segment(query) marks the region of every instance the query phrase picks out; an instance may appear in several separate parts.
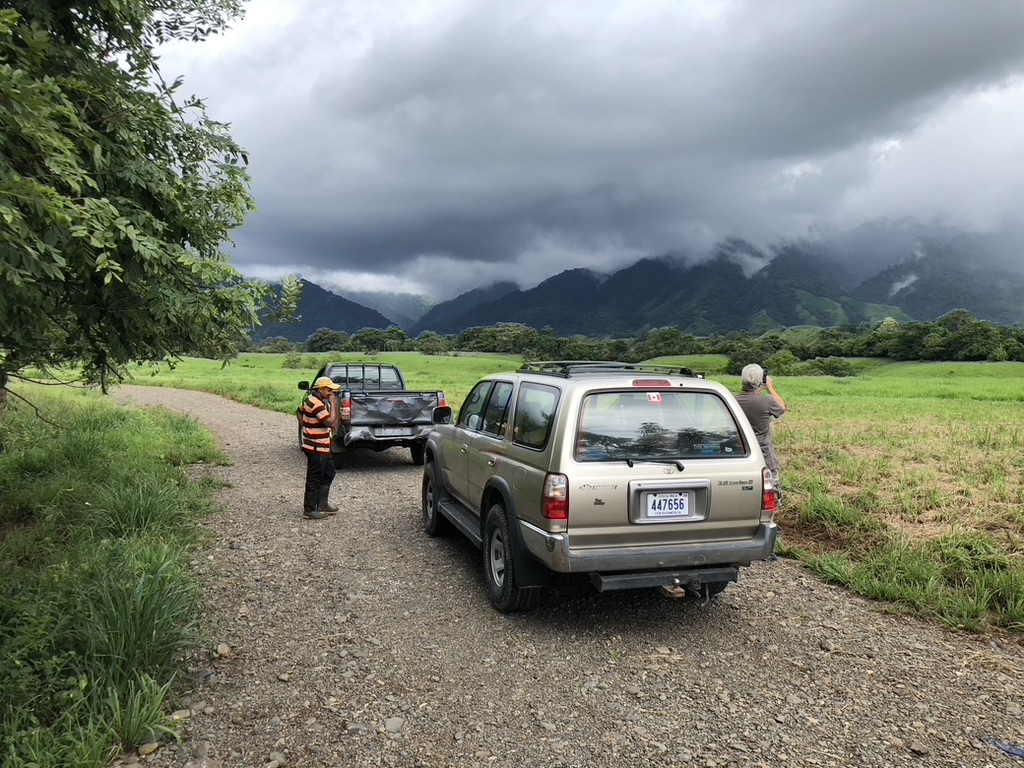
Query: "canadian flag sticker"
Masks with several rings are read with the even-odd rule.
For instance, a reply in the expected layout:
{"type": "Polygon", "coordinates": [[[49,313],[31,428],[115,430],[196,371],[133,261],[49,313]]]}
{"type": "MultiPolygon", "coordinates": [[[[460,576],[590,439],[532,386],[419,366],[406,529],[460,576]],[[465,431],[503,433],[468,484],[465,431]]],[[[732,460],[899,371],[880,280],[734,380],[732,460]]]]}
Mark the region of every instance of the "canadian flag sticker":
{"type": "Polygon", "coordinates": [[[648,392],[648,398],[649,402],[654,403],[662,403],[662,398],[660,392],[648,392]]]}

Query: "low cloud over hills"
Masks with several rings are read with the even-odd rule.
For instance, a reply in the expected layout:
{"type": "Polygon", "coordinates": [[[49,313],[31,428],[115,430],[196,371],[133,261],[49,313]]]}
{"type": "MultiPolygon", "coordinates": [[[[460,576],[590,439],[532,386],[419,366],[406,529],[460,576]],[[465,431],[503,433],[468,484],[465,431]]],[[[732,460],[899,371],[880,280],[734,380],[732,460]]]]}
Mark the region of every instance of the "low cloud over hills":
{"type": "MultiPolygon", "coordinates": [[[[425,330],[454,335],[467,328],[513,322],[552,330],[559,336],[623,337],[670,325],[694,336],[733,331],[761,331],[798,325],[829,326],[875,322],[889,315],[900,321],[930,321],[954,309],[966,309],[977,317],[1004,325],[1024,323],[1024,274],[997,244],[963,234],[931,236],[903,228],[904,241],[890,239],[884,248],[876,233],[866,229],[845,240],[790,243],[765,253],[740,240],[722,242],[707,260],[692,264],[675,254],[646,258],[608,275],[585,269],[567,270],[527,290],[509,281],[482,287],[432,307],[416,320],[386,309],[397,302],[387,294],[377,295],[373,310],[308,283],[300,310],[304,321],[298,326],[274,326],[258,330],[257,338],[279,335],[301,342],[320,326],[352,333],[366,327],[402,326],[413,338],[425,330]]],[[[361,294],[363,302],[374,300],[374,294],[361,294]]]]}

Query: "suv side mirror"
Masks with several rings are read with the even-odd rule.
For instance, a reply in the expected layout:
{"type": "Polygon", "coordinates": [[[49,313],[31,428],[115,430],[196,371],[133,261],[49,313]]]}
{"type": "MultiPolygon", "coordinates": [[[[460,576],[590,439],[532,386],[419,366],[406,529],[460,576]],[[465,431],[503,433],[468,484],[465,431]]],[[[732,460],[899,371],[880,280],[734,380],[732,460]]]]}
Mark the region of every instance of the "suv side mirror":
{"type": "Polygon", "coordinates": [[[309,382],[304,380],[299,382],[298,383],[298,389],[301,390],[308,390],[309,388],[309,382]]]}
{"type": "Polygon", "coordinates": [[[451,407],[447,406],[438,406],[433,409],[432,416],[432,423],[437,424],[451,424],[453,415],[451,407]]]}

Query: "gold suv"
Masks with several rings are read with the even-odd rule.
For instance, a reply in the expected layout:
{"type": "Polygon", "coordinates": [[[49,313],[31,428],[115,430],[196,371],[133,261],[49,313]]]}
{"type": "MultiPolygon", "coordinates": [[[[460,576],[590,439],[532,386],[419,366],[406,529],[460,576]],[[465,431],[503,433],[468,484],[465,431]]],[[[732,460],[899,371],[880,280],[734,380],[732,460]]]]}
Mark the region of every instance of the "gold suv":
{"type": "Polygon", "coordinates": [[[779,498],[751,427],[728,389],[685,368],[609,362],[554,361],[526,364],[517,372],[489,375],[474,386],[455,419],[451,407],[436,407],[427,441],[421,499],[424,531],[432,537],[457,529],[482,550],[486,589],[494,607],[504,613],[533,607],[544,584],[556,573],[586,573],[599,591],[655,587],[672,596],[695,595],[707,600],[738,579],[739,568],[772,555],[778,530],[773,520],[779,498]]]}

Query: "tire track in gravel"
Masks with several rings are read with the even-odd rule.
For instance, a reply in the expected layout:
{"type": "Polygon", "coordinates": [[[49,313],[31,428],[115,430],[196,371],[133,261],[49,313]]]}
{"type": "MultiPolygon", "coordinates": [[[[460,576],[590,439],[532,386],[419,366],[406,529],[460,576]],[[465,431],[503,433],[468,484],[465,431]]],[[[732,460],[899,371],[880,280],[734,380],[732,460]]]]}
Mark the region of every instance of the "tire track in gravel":
{"type": "Polygon", "coordinates": [[[1000,766],[1013,762],[988,741],[1024,744],[1024,649],[1017,639],[956,635],[908,618],[887,615],[879,606],[822,583],[794,562],[754,564],[712,604],[670,600],[653,591],[598,594],[583,579],[564,579],[547,589],[538,611],[505,617],[492,610],[484,593],[479,552],[459,538],[431,539],[420,530],[419,491],[422,469],[410,463],[408,451],[353,454],[339,473],[331,496],[343,513],[325,521],[303,521],[300,516],[304,461],[296,446],[294,417],[267,412],[202,393],[124,385],[112,398],[132,407],[160,406],[191,415],[215,434],[234,466],[208,469],[230,485],[217,495],[221,508],[205,522],[211,542],[194,564],[206,588],[209,648],[186,660],[196,686],[177,703],[188,712],[181,744],[165,744],[142,760],[153,766],[556,766],[1000,766]],[[231,648],[225,657],[211,651],[221,642],[231,648]]]}

